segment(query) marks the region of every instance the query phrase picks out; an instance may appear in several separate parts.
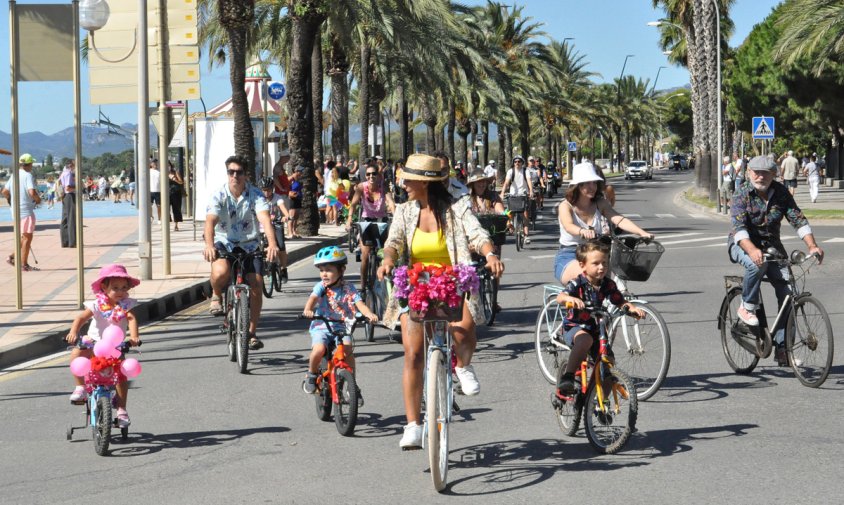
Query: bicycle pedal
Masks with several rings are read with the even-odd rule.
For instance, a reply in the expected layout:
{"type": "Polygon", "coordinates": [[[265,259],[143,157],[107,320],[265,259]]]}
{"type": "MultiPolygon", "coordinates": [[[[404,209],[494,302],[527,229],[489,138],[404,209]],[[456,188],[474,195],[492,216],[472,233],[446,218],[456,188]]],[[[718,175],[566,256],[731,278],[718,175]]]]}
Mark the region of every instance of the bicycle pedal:
{"type": "Polygon", "coordinates": [[[422,450],[424,448],[420,446],[410,446],[408,447],[403,447],[401,448],[403,452],[414,451],[422,450]]]}
{"type": "Polygon", "coordinates": [[[461,409],[460,408],[456,401],[453,401],[452,406],[452,412],[455,414],[459,413],[461,409]]]}
{"type": "Polygon", "coordinates": [[[86,399],[84,399],[80,400],[70,401],[71,404],[76,405],[84,405],[88,402],[87,401],[86,399]]]}

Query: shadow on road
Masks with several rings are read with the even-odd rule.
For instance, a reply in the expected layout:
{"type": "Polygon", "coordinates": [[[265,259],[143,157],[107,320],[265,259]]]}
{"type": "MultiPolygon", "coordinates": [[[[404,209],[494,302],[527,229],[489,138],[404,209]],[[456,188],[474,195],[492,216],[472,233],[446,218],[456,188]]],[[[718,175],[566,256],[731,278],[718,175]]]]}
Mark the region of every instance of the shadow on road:
{"type": "Polygon", "coordinates": [[[178,449],[215,446],[257,434],[274,434],[288,432],[289,428],[277,426],[250,428],[235,430],[227,430],[188,432],[166,434],[130,433],[126,441],[122,442],[119,437],[113,437],[111,456],[120,457],[148,455],[156,453],[166,449],[178,449]],[[124,448],[124,445],[132,445],[124,448]]]}

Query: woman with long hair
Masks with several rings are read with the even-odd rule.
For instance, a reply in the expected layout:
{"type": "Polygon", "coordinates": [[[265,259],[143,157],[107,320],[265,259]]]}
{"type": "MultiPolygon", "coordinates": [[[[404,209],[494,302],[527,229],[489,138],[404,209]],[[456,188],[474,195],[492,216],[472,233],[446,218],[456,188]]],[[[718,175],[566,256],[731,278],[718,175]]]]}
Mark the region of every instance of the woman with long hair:
{"type": "MultiPolygon", "coordinates": [[[[420,263],[446,265],[469,264],[473,251],[487,257],[487,266],[496,278],[504,272],[504,265],[495,254],[489,236],[473,214],[466,198],[454,201],[445,185],[449,175],[448,168],[443,168],[438,158],[422,154],[409,156],[401,176],[408,195],[408,202],[397,206],[384,249],[384,259],[378,273],[379,278],[389,275],[401,258],[408,264],[420,263]]],[[[407,423],[399,446],[403,449],[421,448],[423,434],[421,407],[425,355],[423,325],[410,319],[407,309],[400,309],[397,298],[390,298],[384,317],[385,325],[392,326],[400,320],[404,350],[403,389],[407,423]]],[[[471,361],[476,345],[476,323],[484,320],[478,297],[471,297],[464,303],[462,320],[451,324],[455,344],[456,372],[464,394],[476,395],[480,388],[471,361]]]]}

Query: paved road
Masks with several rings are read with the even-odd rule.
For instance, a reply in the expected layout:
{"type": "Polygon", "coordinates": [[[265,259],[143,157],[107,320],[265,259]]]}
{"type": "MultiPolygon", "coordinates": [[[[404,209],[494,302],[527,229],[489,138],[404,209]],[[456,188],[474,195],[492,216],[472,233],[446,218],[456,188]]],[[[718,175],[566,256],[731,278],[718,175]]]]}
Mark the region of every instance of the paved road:
{"type": "MultiPolygon", "coordinates": [[[[726,222],[675,207],[671,198],[692,175],[658,172],[653,182],[617,182],[620,208],[659,236],[668,249],[650,282],[633,288],[659,308],[670,325],[673,347],[670,376],[660,393],[640,407],[638,430],[621,454],[597,457],[581,432],[577,438],[562,437],[548,404],[549,387],[539,376],[531,336],[542,285],[549,280],[557,226],[551,219],[542,220],[541,233],[520,256],[510,245],[504,249],[508,269],[502,303],[506,309],[493,329],[483,331],[475,363],[483,387],[479,397],[459,399],[463,410],[452,427],[450,485],[444,497],[433,492],[424,453],[398,450],[399,433],[404,421],[400,392],[401,348],[380,332],[378,342],[357,347],[359,383],[367,400],[354,438],[339,437],[333,425],[316,419],[313,400],[299,389],[308,353],[305,325],[294,320],[316,278],[310,265],[298,266],[288,292],[267,302],[262,327],[267,346],[252,357],[249,375],[239,375],[227,360],[217,324],[200,306],[142,330],[144,372],[131,390],[132,433],[127,444],[114,444],[110,458],[95,456],[88,432],[78,432],[72,443],[64,440],[65,426],[83,416],[66,402],[71,384],[65,356],[0,378],[0,441],[3,451],[0,474],[4,503],[86,503],[119,500],[123,503],[312,503],[322,500],[346,503],[424,502],[429,503],[540,503],[608,500],[630,503],[834,503],[844,490],[840,395],[844,385],[844,368],[839,357],[823,389],[802,388],[788,370],[774,367],[769,359],[750,377],[732,375],[722,355],[714,321],[723,292],[722,275],[735,271],[723,249],[726,222]]],[[[839,282],[844,266],[844,227],[822,227],[817,232],[830,260],[810,276],[810,288],[826,302],[836,328],[843,327],[839,282]]]]}

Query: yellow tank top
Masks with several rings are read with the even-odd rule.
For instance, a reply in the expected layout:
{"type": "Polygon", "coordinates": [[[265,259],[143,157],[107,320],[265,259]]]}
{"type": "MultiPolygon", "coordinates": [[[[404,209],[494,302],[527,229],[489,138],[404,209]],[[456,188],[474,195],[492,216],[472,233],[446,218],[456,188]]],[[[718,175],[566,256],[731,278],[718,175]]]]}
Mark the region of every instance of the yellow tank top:
{"type": "Polygon", "coordinates": [[[426,265],[436,264],[444,266],[451,265],[451,263],[447,248],[446,241],[441,230],[434,232],[425,232],[417,228],[414,234],[411,245],[411,263],[418,263],[420,262],[426,265]]]}

